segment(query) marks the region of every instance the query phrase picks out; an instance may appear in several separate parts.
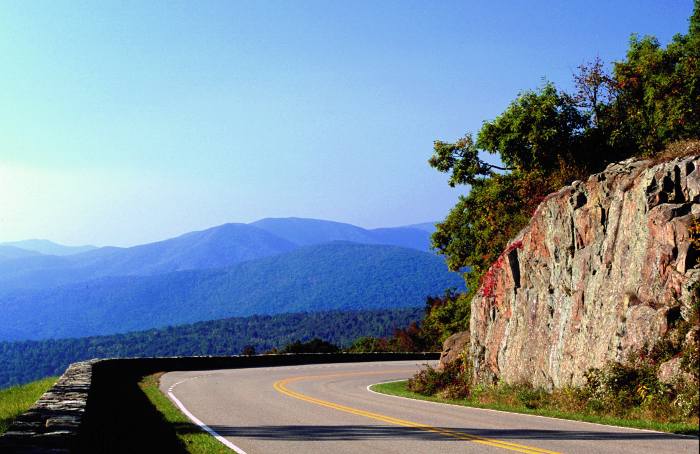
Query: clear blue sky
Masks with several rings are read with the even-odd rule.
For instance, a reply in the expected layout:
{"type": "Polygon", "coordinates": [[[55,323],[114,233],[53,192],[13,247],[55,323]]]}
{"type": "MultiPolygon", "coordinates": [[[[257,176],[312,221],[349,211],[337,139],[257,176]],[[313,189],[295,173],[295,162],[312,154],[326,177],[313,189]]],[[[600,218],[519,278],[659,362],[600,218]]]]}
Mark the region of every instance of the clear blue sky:
{"type": "Polygon", "coordinates": [[[449,189],[445,176],[427,166],[434,139],[453,141],[501,113],[520,91],[537,88],[545,76],[563,90],[571,90],[572,70],[598,56],[607,63],[624,58],[631,33],[655,35],[665,46],[676,32],[686,33],[693,6],[692,0],[518,1],[145,1],[0,1],[0,242],[39,238],[68,245],[129,246],[159,240],[229,222],[250,222],[267,217],[308,217],[351,223],[368,229],[442,220],[466,188],[449,189]]]}

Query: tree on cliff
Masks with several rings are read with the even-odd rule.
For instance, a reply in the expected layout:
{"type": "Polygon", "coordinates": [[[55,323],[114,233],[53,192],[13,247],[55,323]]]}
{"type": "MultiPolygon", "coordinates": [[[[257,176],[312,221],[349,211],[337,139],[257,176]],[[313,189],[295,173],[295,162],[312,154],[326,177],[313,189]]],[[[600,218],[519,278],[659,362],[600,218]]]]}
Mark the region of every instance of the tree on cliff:
{"type": "Polygon", "coordinates": [[[572,178],[578,176],[589,167],[590,156],[583,151],[587,118],[570,97],[560,94],[552,84],[546,81],[538,90],[521,93],[503,114],[492,121],[485,122],[475,142],[470,134],[453,144],[436,141],[433,156],[429,161],[431,166],[442,172],[452,172],[447,184],[454,187],[457,183],[471,185],[469,194],[461,197],[444,222],[436,224],[437,230],[432,236],[432,247],[445,257],[451,271],[470,270],[464,274],[470,297],[474,295],[487,269],[504,249],[505,245],[528,221],[532,213],[545,196],[572,178]],[[479,150],[498,155],[507,167],[501,169],[487,164],[479,158],[479,150]],[[498,174],[496,170],[507,170],[498,174]]]}
{"type": "MultiPolygon", "coordinates": [[[[462,272],[468,287],[467,297],[451,304],[466,304],[479,289],[488,269],[500,255],[509,240],[523,228],[546,195],[575,180],[601,170],[611,161],[618,161],[634,155],[652,157],[674,140],[700,138],[700,0],[696,0],[687,35],[676,35],[664,50],[655,38],[632,35],[626,61],[615,62],[612,74],[605,73],[599,60],[581,67],[575,78],[577,93],[573,95],[561,93],[548,81],[536,90],[519,94],[501,116],[485,123],[474,140],[471,133],[453,143],[435,141],[429,164],[440,172],[451,173],[447,183],[452,187],[459,184],[471,185],[469,195],[462,196],[431,238],[432,248],[445,257],[450,270],[462,272]],[[480,153],[498,154],[504,167],[489,164],[479,157],[480,153]]],[[[424,323],[431,323],[429,314],[424,323]]]]}

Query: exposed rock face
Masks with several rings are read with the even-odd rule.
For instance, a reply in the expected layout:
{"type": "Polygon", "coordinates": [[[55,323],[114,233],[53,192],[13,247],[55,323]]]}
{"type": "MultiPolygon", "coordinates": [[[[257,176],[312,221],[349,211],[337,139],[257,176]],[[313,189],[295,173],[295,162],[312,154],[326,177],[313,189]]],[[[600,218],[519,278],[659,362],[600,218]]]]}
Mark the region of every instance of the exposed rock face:
{"type": "Polygon", "coordinates": [[[444,370],[445,366],[453,361],[461,354],[465,351],[469,344],[470,338],[469,332],[461,332],[453,335],[444,341],[442,351],[438,365],[434,369],[440,371],[444,370]]]}
{"type": "Polygon", "coordinates": [[[497,377],[510,383],[528,381],[548,389],[569,385],[581,386],[586,383],[584,373],[591,367],[603,367],[607,361],[625,361],[630,351],[639,350],[646,342],[652,344],[667,331],[669,323],[688,313],[690,287],[700,279],[700,270],[696,266],[698,254],[689,237],[689,227],[700,214],[700,157],[688,157],[657,164],[647,161],[627,161],[609,166],[604,172],[591,176],[587,182],[577,182],[549,196],[537,209],[527,227],[520,232],[490,270],[472,304],[470,353],[478,383],[488,383],[497,377]]]}

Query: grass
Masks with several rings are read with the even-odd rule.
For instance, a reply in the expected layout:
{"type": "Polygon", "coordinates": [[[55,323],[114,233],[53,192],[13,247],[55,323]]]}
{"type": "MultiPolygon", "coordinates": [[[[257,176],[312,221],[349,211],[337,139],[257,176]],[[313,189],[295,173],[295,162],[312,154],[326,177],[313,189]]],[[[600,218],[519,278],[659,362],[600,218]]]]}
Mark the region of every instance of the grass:
{"type": "Polygon", "coordinates": [[[159,377],[163,374],[162,372],[144,377],[139,386],[158,411],[162,414],[164,419],[172,426],[187,452],[195,454],[217,454],[230,451],[229,448],[224,446],[217,440],[187,418],[158,388],[159,382],[159,377]]]}
{"type": "Polygon", "coordinates": [[[53,386],[59,377],[50,377],[39,381],[30,383],[22,386],[14,386],[0,391],[0,434],[4,433],[12,425],[16,418],[24,413],[49,389],[53,386]]]}
{"type": "Polygon", "coordinates": [[[488,389],[475,393],[474,397],[468,399],[456,400],[422,395],[406,390],[407,381],[374,384],[371,389],[376,392],[415,399],[479,408],[534,415],[617,426],[659,431],[670,433],[698,436],[700,431],[697,423],[662,422],[643,419],[644,415],[640,414],[640,419],[624,419],[606,416],[601,416],[583,412],[574,412],[543,406],[536,408],[529,408],[525,404],[519,403],[519,399],[514,390],[488,389]]]}

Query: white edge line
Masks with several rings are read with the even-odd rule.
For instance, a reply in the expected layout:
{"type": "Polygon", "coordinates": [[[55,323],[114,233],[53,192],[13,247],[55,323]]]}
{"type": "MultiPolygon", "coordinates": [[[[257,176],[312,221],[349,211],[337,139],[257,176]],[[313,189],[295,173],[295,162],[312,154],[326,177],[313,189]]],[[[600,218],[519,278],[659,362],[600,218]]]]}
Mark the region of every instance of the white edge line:
{"type": "Polygon", "coordinates": [[[580,423],[619,429],[623,429],[647,432],[669,435],[671,436],[698,439],[698,437],[682,434],[675,434],[647,429],[642,429],[622,426],[618,426],[568,419],[558,418],[522,413],[506,412],[506,411],[455,404],[444,402],[437,402],[429,400],[417,399],[385,393],[378,392],[371,389],[372,386],[380,384],[400,382],[406,380],[390,380],[368,385],[366,389],[372,393],[388,396],[396,398],[442,405],[448,405],[467,408],[477,410],[487,411],[501,413],[513,414],[562,421],[566,421],[574,423],[580,423]]]}
{"type": "Polygon", "coordinates": [[[172,393],[173,392],[168,392],[169,397],[175,402],[183,413],[191,420],[196,424],[223,444],[240,454],[247,454],[247,453],[214,431],[205,424],[199,420],[187,410],[184,406],[172,393]]]}

